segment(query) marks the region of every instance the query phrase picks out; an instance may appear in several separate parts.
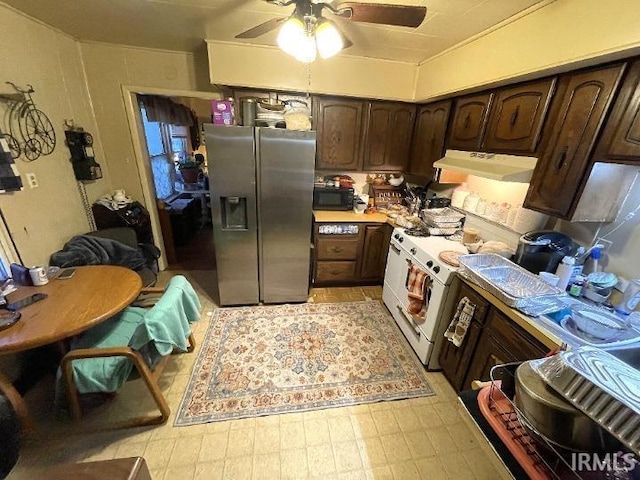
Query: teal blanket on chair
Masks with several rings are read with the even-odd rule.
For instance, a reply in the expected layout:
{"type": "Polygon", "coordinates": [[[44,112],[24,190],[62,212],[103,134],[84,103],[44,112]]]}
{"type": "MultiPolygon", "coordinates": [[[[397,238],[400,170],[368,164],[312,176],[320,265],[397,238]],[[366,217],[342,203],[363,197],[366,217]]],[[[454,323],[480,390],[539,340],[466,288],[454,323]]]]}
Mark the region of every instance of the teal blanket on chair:
{"type": "MultiPolygon", "coordinates": [[[[184,276],[174,276],[158,302],[150,309],[135,307],[128,307],[114,317],[91,329],[72,342],[71,349],[116,347],[121,346],[129,346],[135,350],[140,350],[149,345],[153,346],[156,352],[162,356],[169,355],[175,348],[186,352],[188,345],[188,337],[191,332],[190,323],[199,319],[201,305],[196,293],[184,276]]],[[[102,392],[116,392],[132,373],[133,363],[124,357],[76,359],[72,363],[76,387],[79,393],[102,392]]]]}

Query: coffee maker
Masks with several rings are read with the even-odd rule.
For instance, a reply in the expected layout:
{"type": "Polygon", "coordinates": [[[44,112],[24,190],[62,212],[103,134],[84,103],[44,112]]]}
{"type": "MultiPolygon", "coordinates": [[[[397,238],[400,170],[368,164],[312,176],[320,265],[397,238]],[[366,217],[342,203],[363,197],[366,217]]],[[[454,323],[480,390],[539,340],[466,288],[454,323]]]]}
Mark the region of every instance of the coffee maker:
{"type": "Polygon", "coordinates": [[[551,230],[544,230],[527,232],[520,237],[514,261],[516,263],[532,273],[537,274],[542,271],[551,272],[555,272],[563,257],[567,255],[573,256],[580,245],[573,241],[568,235],[551,230]]]}

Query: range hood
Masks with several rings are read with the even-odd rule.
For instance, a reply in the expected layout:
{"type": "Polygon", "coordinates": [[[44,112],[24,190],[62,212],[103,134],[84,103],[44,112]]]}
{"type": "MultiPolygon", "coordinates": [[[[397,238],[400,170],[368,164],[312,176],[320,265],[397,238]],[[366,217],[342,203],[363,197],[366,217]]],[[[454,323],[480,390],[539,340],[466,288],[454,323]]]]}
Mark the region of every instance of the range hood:
{"type": "Polygon", "coordinates": [[[497,154],[477,152],[470,152],[455,150],[447,150],[444,157],[433,164],[434,168],[437,168],[500,181],[529,183],[537,161],[537,157],[532,157],[497,154]]]}

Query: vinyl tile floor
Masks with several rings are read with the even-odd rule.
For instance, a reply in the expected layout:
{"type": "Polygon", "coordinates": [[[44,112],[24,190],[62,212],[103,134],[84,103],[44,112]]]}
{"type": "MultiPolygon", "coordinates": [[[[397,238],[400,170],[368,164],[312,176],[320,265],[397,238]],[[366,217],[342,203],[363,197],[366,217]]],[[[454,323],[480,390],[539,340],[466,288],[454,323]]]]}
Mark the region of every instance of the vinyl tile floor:
{"type": "MultiPolygon", "coordinates": [[[[139,380],[129,381],[113,400],[90,409],[80,425],[72,424],[66,412],[53,408],[53,381],[43,381],[25,397],[36,420],[36,428],[25,437],[20,459],[9,479],[36,479],[41,471],[49,465],[138,456],[144,457],[154,480],[275,479],[469,479],[510,478],[485,441],[474,432],[452,389],[441,374],[428,372],[428,381],[436,392],[435,396],[404,400],[212,423],[185,427],[172,426],[198,350],[192,354],[172,356],[159,381],[172,411],[170,420],[162,426],[110,431],[100,429],[115,419],[153,409],[148,393],[139,380]]],[[[309,301],[326,302],[373,300],[381,299],[381,287],[311,289],[309,301]]],[[[215,308],[214,298],[208,293],[208,286],[215,277],[215,272],[174,271],[161,274],[160,285],[176,272],[187,275],[201,295],[205,313],[215,308]]],[[[210,318],[206,314],[193,328],[197,343],[201,344],[210,318]]]]}

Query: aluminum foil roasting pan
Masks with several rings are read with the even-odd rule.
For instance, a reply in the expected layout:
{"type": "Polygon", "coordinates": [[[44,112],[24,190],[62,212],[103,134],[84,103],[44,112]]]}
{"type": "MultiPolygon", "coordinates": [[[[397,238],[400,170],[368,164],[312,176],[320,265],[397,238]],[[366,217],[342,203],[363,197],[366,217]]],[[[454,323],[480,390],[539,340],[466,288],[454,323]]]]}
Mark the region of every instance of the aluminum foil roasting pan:
{"type": "Polygon", "coordinates": [[[515,308],[529,315],[538,315],[552,311],[557,310],[557,298],[567,295],[563,291],[546,283],[538,276],[531,273],[498,254],[471,254],[458,257],[461,267],[458,272],[464,277],[488,291],[508,306],[515,308]]]}
{"type": "Polygon", "coordinates": [[[532,369],[545,380],[550,387],[599,424],[634,452],[640,455],[640,371],[606,351],[591,347],[582,347],[575,350],[560,353],[554,356],[530,362],[532,369]]]}

